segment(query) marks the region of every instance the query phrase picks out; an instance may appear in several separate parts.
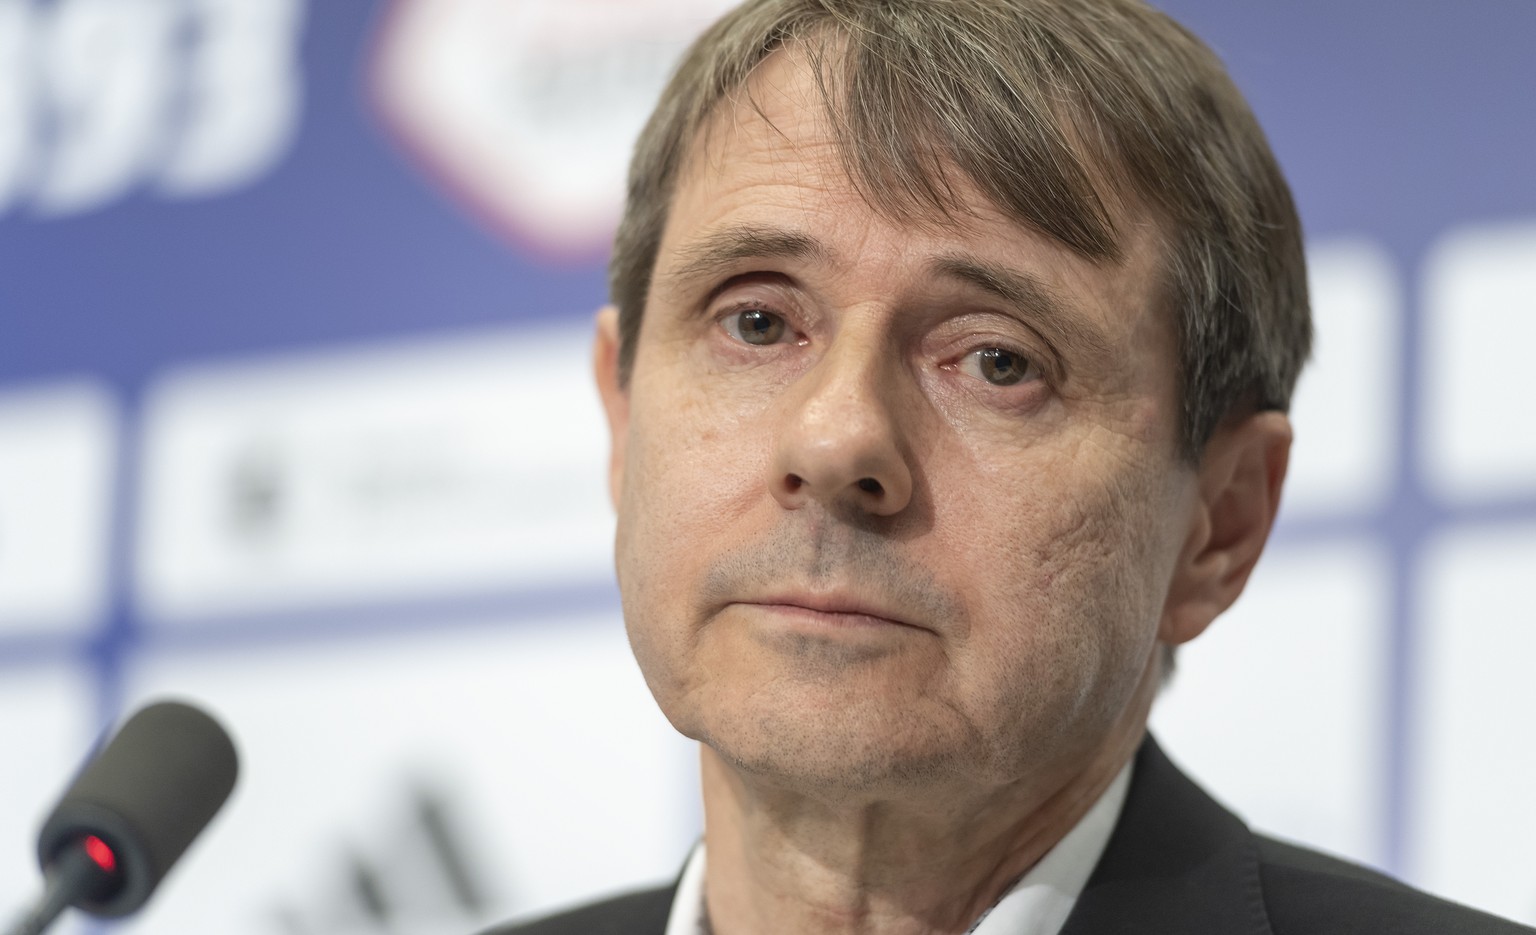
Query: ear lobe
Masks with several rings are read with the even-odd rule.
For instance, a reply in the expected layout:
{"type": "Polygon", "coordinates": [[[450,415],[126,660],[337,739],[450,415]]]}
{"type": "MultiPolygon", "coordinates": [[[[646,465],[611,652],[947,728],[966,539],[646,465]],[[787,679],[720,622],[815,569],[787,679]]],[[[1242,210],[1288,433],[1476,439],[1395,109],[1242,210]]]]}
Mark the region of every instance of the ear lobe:
{"type": "Polygon", "coordinates": [[[1196,637],[1238,598],[1262,552],[1277,514],[1292,441],[1291,425],[1283,413],[1265,410],[1219,430],[1206,447],[1199,469],[1199,504],[1175,570],[1159,631],[1160,642],[1178,645],[1196,637]]]}
{"type": "Polygon", "coordinates": [[[609,477],[610,497],[615,507],[618,506],[624,468],[629,416],[629,395],[626,387],[621,386],[618,371],[618,309],[610,304],[596,314],[593,359],[594,378],[605,413],[610,434],[610,454],[609,477]]]}

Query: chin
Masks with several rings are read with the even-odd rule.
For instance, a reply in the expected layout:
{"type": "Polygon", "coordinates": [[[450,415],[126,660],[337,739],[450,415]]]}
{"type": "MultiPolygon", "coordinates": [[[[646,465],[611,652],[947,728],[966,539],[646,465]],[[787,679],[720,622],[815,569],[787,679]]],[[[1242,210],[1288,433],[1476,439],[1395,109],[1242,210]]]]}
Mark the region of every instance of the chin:
{"type": "Polygon", "coordinates": [[[832,798],[895,798],[913,794],[934,795],[1010,785],[1038,774],[1045,764],[1081,764],[1090,758],[1124,713],[1113,690],[1083,691],[1079,694],[1095,700],[1082,708],[1062,704],[1060,694],[1046,691],[1021,692],[980,706],[980,713],[971,713],[957,700],[887,692],[848,690],[847,683],[817,686],[777,679],[738,694],[716,693],[672,722],[687,735],[707,745],[726,764],[745,777],[785,789],[832,798]]]}
{"type": "Polygon", "coordinates": [[[864,750],[852,756],[848,750],[827,751],[825,756],[808,756],[794,750],[756,747],[744,752],[734,746],[707,739],[705,743],[738,774],[769,785],[828,798],[869,797],[897,797],[903,793],[948,784],[969,774],[958,754],[936,752],[921,756],[906,752],[864,750]]]}
{"type": "Polygon", "coordinates": [[[900,709],[867,704],[847,706],[834,711],[808,706],[741,712],[729,717],[716,717],[688,734],[713,750],[720,759],[741,775],[776,786],[830,796],[889,795],[973,778],[987,764],[977,763],[977,748],[967,730],[928,721],[900,709]]]}

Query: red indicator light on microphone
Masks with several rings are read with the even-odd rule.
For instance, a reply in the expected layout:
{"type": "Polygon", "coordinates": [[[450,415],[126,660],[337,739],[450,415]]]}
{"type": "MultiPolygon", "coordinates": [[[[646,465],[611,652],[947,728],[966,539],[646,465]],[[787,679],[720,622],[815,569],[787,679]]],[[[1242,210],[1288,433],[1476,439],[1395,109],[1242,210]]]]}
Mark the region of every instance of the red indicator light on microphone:
{"type": "Polygon", "coordinates": [[[98,837],[92,835],[84,838],[82,843],[87,856],[105,872],[110,873],[115,871],[117,862],[114,854],[110,847],[98,837]]]}

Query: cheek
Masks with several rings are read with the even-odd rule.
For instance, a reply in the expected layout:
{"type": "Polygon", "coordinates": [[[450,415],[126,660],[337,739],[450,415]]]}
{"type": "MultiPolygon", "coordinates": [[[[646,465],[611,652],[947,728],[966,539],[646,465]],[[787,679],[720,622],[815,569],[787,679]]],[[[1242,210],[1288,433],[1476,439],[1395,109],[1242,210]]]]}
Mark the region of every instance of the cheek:
{"type": "Polygon", "coordinates": [[[742,514],[766,494],[767,451],[761,436],[749,431],[754,421],[733,407],[729,399],[712,399],[708,394],[651,391],[635,393],[626,451],[627,465],[620,495],[620,531],[642,541],[644,557],[674,550],[702,558],[701,543],[714,540],[696,538],[725,534],[742,514]]]}
{"type": "Polygon", "coordinates": [[[1041,517],[1048,532],[1034,552],[1043,593],[1055,596],[1054,606],[1076,614],[1090,632],[1122,636],[1143,632],[1149,637],[1155,631],[1173,550],[1164,546],[1166,519],[1157,474],[1144,471],[1130,471],[1078,485],[1058,495],[1061,509],[1041,517]]]}
{"type": "MultiPolygon", "coordinates": [[[[1159,452],[1173,448],[1158,437],[1147,437],[1147,422],[1155,420],[1155,406],[1146,411],[1129,406],[1118,412],[1125,424],[1117,430],[1098,423],[1074,437],[1060,437],[1013,448],[1012,459],[999,459],[990,453],[1011,450],[1007,445],[972,449],[966,462],[952,467],[963,475],[983,479],[978,488],[988,492],[988,502],[971,501],[970,510],[978,516],[992,515],[1003,528],[989,537],[1014,561],[1019,581],[1046,598],[1056,594],[1094,601],[1096,587],[1103,585],[1105,599],[1120,599],[1130,605],[1112,619],[1142,619],[1133,608],[1149,606],[1154,582],[1165,580],[1172,567],[1167,542],[1173,510],[1177,466],[1159,452]]],[[[978,530],[987,524],[973,519],[978,530]]]]}
{"type": "MultiPolygon", "coordinates": [[[[1090,465],[1074,460],[1051,466],[1037,464],[988,475],[991,482],[953,500],[945,515],[946,550],[957,558],[958,572],[971,580],[956,593],[971,595],[969,643],[977,682],[995,684],[997,693],[1079,709],[1116,710],[1135,686],[1154,642],[1161,599],[1170,565],[1158,531],[1163,523],[1154,470],[1094,472],[1090,465]]],[[[1064,711],[1059,722],[1070,723],[1075,716],[1064,711]]]]}
{"type": "Polygon", "coordinates": [[[637,381],[633,388],[625,470],[619,496],[615,555],[626,623],[634,652],[649,683],[666,711],[668,698],[687,691],[701,679],[690,667],[697,635],[709,609],[696,604],[713,555],[754,532],[754,510],[769,499],[764,476],[768,462],[762,442],[742,429],[751,422],[707,395],[666,391],[668,387],[637,381]]]}

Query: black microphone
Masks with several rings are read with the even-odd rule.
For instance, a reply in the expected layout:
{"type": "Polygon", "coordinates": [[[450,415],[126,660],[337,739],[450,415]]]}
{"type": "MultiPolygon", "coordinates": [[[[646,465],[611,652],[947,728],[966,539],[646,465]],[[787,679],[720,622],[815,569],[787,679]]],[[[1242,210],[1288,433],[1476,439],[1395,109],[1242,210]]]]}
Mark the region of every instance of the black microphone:
{"type": "Polygon", "coordinates": [[[227,799],[239,770],[233,742],[212,716],[179,702],[159,702],[139,710],[83,769],[44,823],[39,836],[38,857],[48,882],[43,898],[9,935],[38,935],[69,905],[106,918],[126,915],[143,906],[168,871],[227,799]]]}

